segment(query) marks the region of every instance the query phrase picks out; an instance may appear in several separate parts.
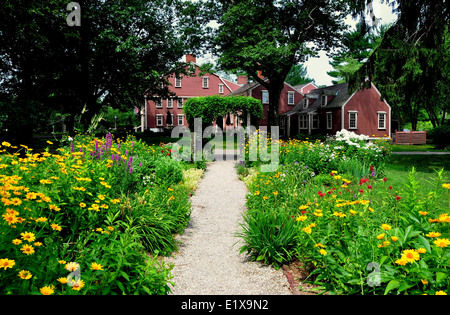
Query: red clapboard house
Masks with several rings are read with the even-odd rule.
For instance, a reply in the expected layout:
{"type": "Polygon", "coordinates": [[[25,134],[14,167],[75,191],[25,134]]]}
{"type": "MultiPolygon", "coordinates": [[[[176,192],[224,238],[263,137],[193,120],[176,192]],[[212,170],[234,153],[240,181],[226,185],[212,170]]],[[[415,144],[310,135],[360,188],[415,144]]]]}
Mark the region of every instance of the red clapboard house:
{"type": "Polygon", "coordinates": [[[292,111],[284,114],[285,117],[295,117],[298,121],[296,125],[297,129],[291,129],[290,133],[294,135],[299,133],[333,135],[338,131],[345,129],[353,132],[359,135],[365,135],[371,138],[389,138],[391,135],[391,109],[389,105],[386,101],[381,100],[381,94],[372,82],[371,87],[361,89],[351,94],[348,93],[348,83],[342,83],[321,88],[313,89],[306,93],[302,102],[296,105],[292,111]]]}
{"type": "MultiPolygon", "coordinates": [[[[231,95],[249,96],[260,100],[263,106],[263,115],[258,122],[259,126],[268,126],[269,93],[266,88],[257,82],[246,83],[248,79],[244,76],[238,77],[238,82],[245,84],[237,90],[230,94],[231,95]]],[[[279,114],[288,112],[294,109],[296,105],[300,103],[304,96],[299,90],[285,82],[280,97],[280,101],[279,114]]],[[[288,120],[284,119],[280,119],[280,136],[289,137],[291,128],[288,120]]],[[[304,86],[308,92],[311,87],[317,88],[309,83],[304,85],[304,86]]]]}
{"type": "MultiPolygon", "coordinates": [[[[144,117],[144,129],[156,132],[161,132],[170,127],[174,126],[183,125],[188,126],[183,111],[183,106],[187,99],[194,97],[202,96],[221,95],[225,96],[240,88],[240,85],[227,80],[215,74],[207,74],[198,75],[201,73],[199,67],[196,63],[196,57],[193,55],[186,55],[186,63],[193,63],[195,67],[195,75],[191,76],[185,76],[177,77],[174,75],[170,76],[168,80],[170,84],[169,90],[175,93],[177,97],[167,98],[160,98],[155,100],[147,99],[146,104],[144,117]],[[167,120],[170,113],[173,123],[167,120]]],[[[231,123],[229,126],[233,127],[237,122],[236,117],[231,117],[231,123]]]]}

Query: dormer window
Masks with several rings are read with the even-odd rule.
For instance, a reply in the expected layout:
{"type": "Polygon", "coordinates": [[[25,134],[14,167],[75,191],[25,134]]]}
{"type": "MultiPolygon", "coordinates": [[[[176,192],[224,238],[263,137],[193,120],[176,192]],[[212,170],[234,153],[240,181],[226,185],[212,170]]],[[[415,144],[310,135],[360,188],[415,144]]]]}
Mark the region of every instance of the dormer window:
{"type": "Polygon", "coordinates": [[[262,92],[262,104],[269,104],[269,92],[265,90],[263,91],[262,92]]]}
{"type": "Polygon", "coordinates": [[[303,100],[303,109],[306,109],[308,106],[308,100],[309,99],[305,98],[303,100]]]}
{"type": "Polygon", "coordinates": [[[323,107],[327,105],[327,95],[322,95],[321,98],[321,106],[323,107]]]}

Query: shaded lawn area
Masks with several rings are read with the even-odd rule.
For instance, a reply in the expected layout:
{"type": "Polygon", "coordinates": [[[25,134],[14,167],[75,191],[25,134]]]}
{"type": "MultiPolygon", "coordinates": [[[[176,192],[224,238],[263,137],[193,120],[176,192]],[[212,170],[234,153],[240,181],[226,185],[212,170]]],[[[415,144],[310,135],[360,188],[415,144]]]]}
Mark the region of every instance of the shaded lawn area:
{"type": "Polygon", "coordinates": [[[434,189],[437,176],[437,172],[443,168],[443,183],[450,183],[450,155],[396,155],[392,154],[390,160],[386,165],[385,170],[386,176],[391,184],[396,190],[403,188],[407,181],[409,172],[410,172],[414,166],[416,172],[416,179],[420,184],[419,189],[422,193],[426,193],[429,191],[434,189]]]}

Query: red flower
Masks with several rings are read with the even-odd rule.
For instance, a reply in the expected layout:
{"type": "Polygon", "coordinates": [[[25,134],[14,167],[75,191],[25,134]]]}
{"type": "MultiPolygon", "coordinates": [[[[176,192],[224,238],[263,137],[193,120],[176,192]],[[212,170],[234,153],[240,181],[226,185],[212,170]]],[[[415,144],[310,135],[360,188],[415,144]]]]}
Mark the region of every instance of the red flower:
{"type": "Polygon", "coordinates": [[[319,190],[318,195],[322,197],[325,196],[325,193],[323,193],[320,191],[319,190]]]}
{"type": "Polygon", "coordinates": [[[369,182],[369,179],[363,178],[361,179],[360,180],[359,185],[361,185],[367,182],[369,182]]]}
{"type": "Polygon", "coordinates": [[[392,186],[389,186],[389,190],[392,190],[392,186]]]}
{"type": "Polygon", "coordinates": [[[301,214],[306,214],[307,212],[308,211],[303,211],[302,209],[301,214]]]}
{"type": "Polygon", "coordinates": [[[395,195],[396,199],[396,201],[400,200],[402,198],[399,196],[395,195]]]}
{"type": "Polygon", "coordinates": [[[372,190],[372,185],[367,185],[367,188],[371,190],[372,190]]]}
{"type": "Polygon", "coordinates": [[[164,153],[164,150],[161,150],[161,153],[164,153]]]}
{"type": "Polygon", "coordinates": [[[371,164],[370,169],[371,170],[369,171],[374,172],[374,168],[371,164]]]}
{"type": "Polygon", "coordinates": [[[387,180],[386,176],[384,179],[383,177],[383,181],[386,182],[387,180]]]}
{"type": "Polygon", "coordinates": [[[360,188],[359,193],[363,193],[364,192],[362,188],[361,190],[360,188]]]}

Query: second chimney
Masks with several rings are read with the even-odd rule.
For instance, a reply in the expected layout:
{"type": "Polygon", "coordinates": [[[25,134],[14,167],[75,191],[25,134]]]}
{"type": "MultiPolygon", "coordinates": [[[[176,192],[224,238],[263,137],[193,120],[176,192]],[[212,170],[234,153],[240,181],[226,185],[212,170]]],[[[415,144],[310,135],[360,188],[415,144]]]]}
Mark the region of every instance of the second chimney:
{"type": "Polygon", "coordinates": [[[191,62],[196,63],[196,56],[192,54],[187,54],[186,57],[186,63],[187,63],[191,62]]]}
{"type": "Polygon", "coordinates": [[[244,85],[248,83],[248,79],[247,76],[243,75],[239,75],[241,76],[238,76],[237,80],[237,84],[240,85],[244,85]]]}

